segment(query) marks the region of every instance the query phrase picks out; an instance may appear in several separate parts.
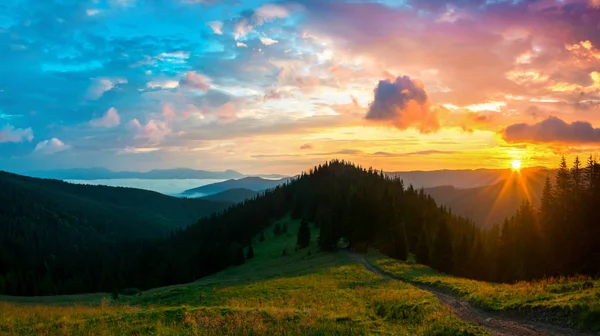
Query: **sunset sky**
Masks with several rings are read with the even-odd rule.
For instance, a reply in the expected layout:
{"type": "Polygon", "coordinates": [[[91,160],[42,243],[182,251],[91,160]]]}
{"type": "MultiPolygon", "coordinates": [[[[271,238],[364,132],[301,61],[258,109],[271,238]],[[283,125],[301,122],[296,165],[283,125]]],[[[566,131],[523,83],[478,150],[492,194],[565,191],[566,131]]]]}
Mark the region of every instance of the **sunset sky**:
{"type": "Polygon", "coordinates": [[[404,1],[314,0],[272,2],[235,0],[1,0],[0,5],[0,169],[14,171],[82,167],[105,167],[115,170],[142,170],[182,167],[211,170],[233,169],[246,173],[295,173],[334,157],[390,171],[477,168],[510,168],[512,160],[521,160],[524,166],[557,166],[559,155],[600,155],[600,0],[408,0],[404,1]]]}

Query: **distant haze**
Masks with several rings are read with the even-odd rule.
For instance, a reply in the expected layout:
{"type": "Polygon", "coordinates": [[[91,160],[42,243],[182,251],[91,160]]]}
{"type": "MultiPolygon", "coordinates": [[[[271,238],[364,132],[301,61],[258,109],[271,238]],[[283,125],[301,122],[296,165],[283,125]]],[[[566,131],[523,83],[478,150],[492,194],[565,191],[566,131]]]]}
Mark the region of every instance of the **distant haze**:
{"type": "Polygon", "coordinates": [[[168,195],[177,196],[185,190],[192,188],[225,181],[222,179],[107,179],[85,180],[72,180],[68,179],[67,182],[79,184],[102,185],[120,187],[128,187],[149,190],[159,192],[168,195]]]}

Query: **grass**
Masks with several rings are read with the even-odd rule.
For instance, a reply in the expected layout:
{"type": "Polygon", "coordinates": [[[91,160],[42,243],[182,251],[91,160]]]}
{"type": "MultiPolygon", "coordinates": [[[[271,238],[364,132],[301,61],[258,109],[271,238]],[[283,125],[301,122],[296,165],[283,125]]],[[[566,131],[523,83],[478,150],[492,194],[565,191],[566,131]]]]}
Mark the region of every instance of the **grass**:
{"type": "Polygon", "coordinates": [[[376,252],[370,252],[365,259],[385,272],[401,280],[427,285],[447,291],[480,307],[491,311],[528,312],[547,317],[550,322],[553,317],[558,316],[566,320],[566,324],[585,329],[600,331],[600,281],[587,277],[551,278],[543,280],[528,282],[520,282],[513,284],[499,284],[456,277],[439,273],[427,266],[411,263],[400,262],[382,255],[376,252]],[[584,284],[593,284],[593,288],[585,288],[584,284]]]}
{"type": "MultiPolygon", "coordinates": [[[[34,335],[486,335],[482,329],[465,324],[443,307],[432,294],[405,283],[388,281],[366,269],[342,253],[317,253],[314,243],[308,248],[298,251],[294,249],[298,222],[285,218],[288,228],[288,234],[275,237],[268,231],[264,242],[256,242],[254,246],[255,257],[243,265],[231,268],[193,283],[150,290],[139,295],[121,298],[116,302],[111,301],[108,294],[103,298],[78,296],[68,305],[63,297],[60,302],[49,304],[51,298],[46,298],[44,304],[22,303],[0,303],[0,334],[34,335]],[[287,247],[288,255],[282,257],[282,250],[287,247]]],[[[316,241],[317,233],[312,231],[312,242],[316,241]]]]}

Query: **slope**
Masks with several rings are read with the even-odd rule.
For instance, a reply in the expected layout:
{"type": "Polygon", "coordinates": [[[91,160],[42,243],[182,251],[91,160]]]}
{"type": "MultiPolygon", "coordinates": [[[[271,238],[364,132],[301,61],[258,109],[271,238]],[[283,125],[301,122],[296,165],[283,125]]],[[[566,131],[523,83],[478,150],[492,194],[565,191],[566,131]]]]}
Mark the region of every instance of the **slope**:
{"type": "Polygon", "coordinates": [[[480,226],[488,228],[495,224],[501,224],[503,220],[513,215],[522,203],[527,200],[537,206],[539,202],[547,173],[546,171],[536,170],[538,171],[524,171],[520,173],[514,172],[504,180],[488,186],[460,189],[453,186],[442,186],[431,188],[426,188],[425,192],[433,197],[438,204],[448,207],[455,213],[471,219],[480,226]]]}
{"type": "Polygon", "coordinates": [[[51,293],[93,290],[96,286],[88,287],[79,281],[84,278],[73,279],[79,273],[86,273],[85,279],[98,278],[90,281],[96,284],[99,280],[102,270],[90,270],[95,265],[107,269],[105,265],[121,258],[117,254],[117,247],[124,242],[156,238],[193,223],[199,218],[228,207],[230,203],[225,203],[169,197],[158,193],[135,189],[70,184],[62,181],[38,179],[0,172],[0,260],[0,292],[28,295],[42,293],[47,290],[51,293]]]}
{"type": "Polygon", "coordinates": [[[241,266],[233,267],[193,283],[156,289],[133,296],[121,296],[115,301],[108,295],[92,304],[78,305],[76,301],[61,306],[0,303],[0,330],[13,335],[49,334],[56,335],[98,334],[105,335],[144,334],[179,335],[310,335],[487,335],[484,330],[464,323],[443,308],[433,295],[407,284],[388,281],[366,270],[358,263],[349,259],[344,253],[316,253],[316,229],[312,230],[312,245],[308,248],[294,252],[298,222],[285,218],[276,222],[289,228],[286,234],[275,236],[271,225],[264,233],[265,240],[261,242],[258,235],[253,238],[255,256],[241,266]],[[281,253],[286,246],[288,251],[285,256],[281,253]]]}
{"type": "Polygon", "coordinates": [[[203,197],[200,199],[211,201],[237,203],[243,202],[245,200],[256,196],[260,193],[249,189],[241,188],[237,188],[235,189],[229,189],[219,193],[203,197]]]}
{"type": "Polygon", "coordinates": [[[224,191],[232,189],[247,189],[255,191],[259,191],[269,189],[285,183],[289,178],[278,179],[272,180],[259,177],[247,177],[239,179],[232,179],[217,183],[207,185],[196,188],[186,190],[181,194],[194,197],[211,195],[223,192],[224,191]]]}

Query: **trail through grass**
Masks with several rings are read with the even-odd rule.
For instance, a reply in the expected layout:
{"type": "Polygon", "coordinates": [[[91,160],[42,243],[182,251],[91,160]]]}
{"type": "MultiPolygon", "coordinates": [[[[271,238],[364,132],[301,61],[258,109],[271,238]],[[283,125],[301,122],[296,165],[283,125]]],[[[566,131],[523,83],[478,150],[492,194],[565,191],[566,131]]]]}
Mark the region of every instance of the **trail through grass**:
{"type": "MultiPolygon", "coordinates": [[[[39,305],[4,303],[0,304],[0,334],[36,335],[487,335],[483,329],[465,324],[442,306],[433,295],[408,284],[389,281],[364,269],[363,265],[351,260],[344,253],[317,253],[314,242],[308,249],[294,251],[298,222],[284,219],[289,232],[276,238],[269,231],[264,242],[256,242],[254,246],[255,258],[241,266],[228,269],[194,283],[151,290],[136,296],[123,297],[115,303],[106,298],[93,305],[39,305]],[[287,246],[288,255],[283,257],[282,252],[287,246]]],[[[312,231],[312,242],[316,241],[317,233],[312,231]]]]}
{"type": "Polygon", "coordinates": [[[431,286],[451,293],[470,302],[476,306],[492,311],[529,313],[536,316],[539,321],[559,324],[568,327],[576,327],[596,331],[600,331],[600,281],[584,277],[556,278],[530,282],[521,282],[513,284],[498,284],[456,277],[439,273],[427,266],[411,263],[400,262],[382,255],[376,252],[371,252],[365,257],[369,262],[386,273],[402,280],[431,286]]]}

